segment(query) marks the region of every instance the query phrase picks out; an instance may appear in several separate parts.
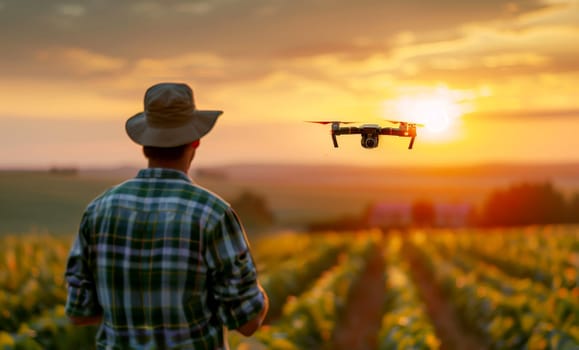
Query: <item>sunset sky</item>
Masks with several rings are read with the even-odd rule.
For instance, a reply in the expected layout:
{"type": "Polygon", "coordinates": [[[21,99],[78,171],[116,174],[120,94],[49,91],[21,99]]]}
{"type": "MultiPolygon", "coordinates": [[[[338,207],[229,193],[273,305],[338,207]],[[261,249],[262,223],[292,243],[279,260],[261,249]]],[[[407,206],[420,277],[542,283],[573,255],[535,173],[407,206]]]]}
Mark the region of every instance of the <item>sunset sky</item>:
{"type": "Polygon", "coordinates": [[[463,164],[494,162],[532,162],[579,161],[579,0],[489,1],[272,0],[142,1],[85,0],[75,1],[34,0],[0,0],[0,167],[91,166],[141,165],[144,161],[139,148],[124,133],[124,120],[143,109],[143,96],[147,87],[160,81],[184,81],[194,88],[198,108],[225,110],[213,131],[202,141],[196,161],[200,165],[263,162],[353,163],[362,165],[463,164]],[[412,151],[407,150],[408,140],[396,137],[381,137],[379,149],[361,149],[359,136],[339,136],[339,149],[333,149],[328,125],[309,124],[305,120],[348,120],[393,126],[386,119],[426,122],[412,151]]]}

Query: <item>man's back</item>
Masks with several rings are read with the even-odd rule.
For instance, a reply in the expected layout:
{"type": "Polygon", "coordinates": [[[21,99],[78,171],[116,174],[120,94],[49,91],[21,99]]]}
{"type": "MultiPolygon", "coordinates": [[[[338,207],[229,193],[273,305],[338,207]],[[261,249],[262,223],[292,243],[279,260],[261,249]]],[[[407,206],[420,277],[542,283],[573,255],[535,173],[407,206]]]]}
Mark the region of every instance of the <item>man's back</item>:
{"type": "MultiPolygon", "coordinates": [[[[235,329],[241,325],[260,311],[262,301],[257,288],[237,287],[227,281],[232,277],[255,283],[255,270],[243,231],[234,213],[228,204],[212,193],[192,184],[186,174],[175,170],[154,168],[141,170],[136,178],[125,182],[102,195],[89,205],[82,220],[79,242],[75,243],[81,257],[84,249],[94,278],[94,291],[103,314],[103,321],[97,337],[97,345],[103,348],[110,346],[139,349],[144,348],[220,349],[224,343],[223,325],[235,329]],[[224,305],[232,295],[237,299],[233,304],[224,305]],[[250,301],[251,307],[241,305],[243,300],[250,301]]],[[[72,252],[67,271],[73,275],[82,265],[72,252]]],[[[75,301],[71,300],[67,306],[73,315],[76,309],[75,301]]]]}

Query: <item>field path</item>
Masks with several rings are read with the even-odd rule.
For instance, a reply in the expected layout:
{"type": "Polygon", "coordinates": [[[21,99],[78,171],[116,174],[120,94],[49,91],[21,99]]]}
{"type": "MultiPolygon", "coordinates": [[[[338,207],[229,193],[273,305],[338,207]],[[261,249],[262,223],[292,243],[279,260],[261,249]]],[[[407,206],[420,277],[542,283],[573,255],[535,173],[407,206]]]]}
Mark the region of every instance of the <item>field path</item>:
{"type": "Polygon", "coordinates": [[[384,307],[385,273],[385,265],[381,254],[382,250],[381,245],[377,245],[372,253],[365,270],[353,289],[351,293],[347,307],[343,314],[335,332],[332,346],[327,349],[340,350],[372,350],[377,349],[377,337],[381,323],[384,307]]]}
{"type": "Polygon", "coordinates": [[[410,247],[405,250],[405,255],[408,259],[412,270],[413,278],[418,288],[421,299],[425,302],[428,314],[434,324],[436,333],[441,341],[441,350],[483,350],[487,349],[482,339],[477,335],[471,332],[464,326],[452,305],[447,299],[440,288],[434,281],[432,276],[420,260],[414,253],[410,247]]]}

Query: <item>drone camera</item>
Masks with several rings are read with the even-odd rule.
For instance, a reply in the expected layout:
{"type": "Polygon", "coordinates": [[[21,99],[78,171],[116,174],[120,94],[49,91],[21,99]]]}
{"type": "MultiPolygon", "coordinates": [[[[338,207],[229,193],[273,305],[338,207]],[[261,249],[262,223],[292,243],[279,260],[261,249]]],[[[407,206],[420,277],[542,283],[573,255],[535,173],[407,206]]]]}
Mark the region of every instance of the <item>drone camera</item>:
{"type": "Polygon", "coordinates": [[[378,145],[378,140],[379,142],[378,135],[376,134],[362,134],[362,136],[361,143],[364,148],[376,148],[378,145]]]}

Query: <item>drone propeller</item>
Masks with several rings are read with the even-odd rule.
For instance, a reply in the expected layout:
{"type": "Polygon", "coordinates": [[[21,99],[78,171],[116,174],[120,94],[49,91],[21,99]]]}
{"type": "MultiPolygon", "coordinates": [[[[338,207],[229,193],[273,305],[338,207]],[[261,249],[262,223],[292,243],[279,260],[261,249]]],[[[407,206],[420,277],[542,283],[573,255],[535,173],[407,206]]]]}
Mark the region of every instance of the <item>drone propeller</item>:
{"type": "Polygon", "coordinates": [[[423,124],[411,122],[402,121],[388,120],[386,121],[396,124],[404,124],[416,126],[420,127],[424,127],[425,125],[423,124]]]}
{"type": "Polygon", "coordinates": [[[425,126],[424,124],[416,123],[407,123],[410,125],[418,127],[425,127],[425,126]]]}
{"type": "Polygon", "coordinates": [[[311,123],[324,124],[322,125],[338,123],[342,124],[346,124],[357,123],[354,121],[305,121],[311,123]]]}

